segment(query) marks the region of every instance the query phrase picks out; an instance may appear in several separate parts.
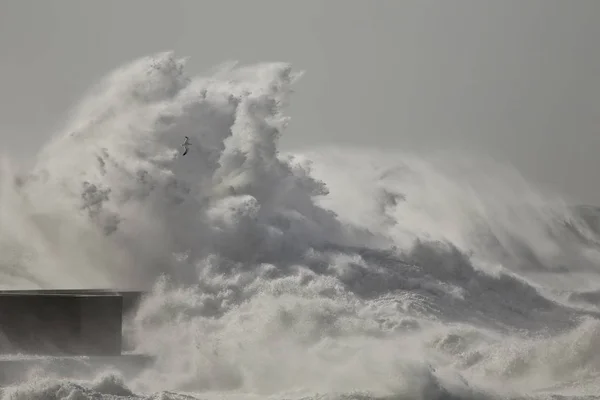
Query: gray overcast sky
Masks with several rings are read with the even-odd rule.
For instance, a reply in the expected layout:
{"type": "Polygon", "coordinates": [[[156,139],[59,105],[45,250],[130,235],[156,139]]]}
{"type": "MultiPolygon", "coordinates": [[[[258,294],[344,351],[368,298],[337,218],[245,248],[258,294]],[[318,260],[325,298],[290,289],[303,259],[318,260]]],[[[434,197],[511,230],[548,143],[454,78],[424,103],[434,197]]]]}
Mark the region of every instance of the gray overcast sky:
{"type": "Polygon", "coordinates": [[[323,144],[350,144],[434,151],[452,148],[483,152],[516,165],[527,177],[585,202],[600,204],[599,170],[600,126],[600,1],[596,0],[437,0],[323,0],[319,1],[263,0],[161,1],[1,0],[0,5],[0,144],[14,153],[29,157],[61,122],[68,108],[78,101],[84,91],[110,70],[135,58],[158,51],[175,50],[179,55],[190,56],[189,71],[198,73],[224,61],[237,60],[245,64],[260,61],[288,61],[307,72],[298,85],[289,111],[293,121],[281,144],[284,150],[323,144]]]}

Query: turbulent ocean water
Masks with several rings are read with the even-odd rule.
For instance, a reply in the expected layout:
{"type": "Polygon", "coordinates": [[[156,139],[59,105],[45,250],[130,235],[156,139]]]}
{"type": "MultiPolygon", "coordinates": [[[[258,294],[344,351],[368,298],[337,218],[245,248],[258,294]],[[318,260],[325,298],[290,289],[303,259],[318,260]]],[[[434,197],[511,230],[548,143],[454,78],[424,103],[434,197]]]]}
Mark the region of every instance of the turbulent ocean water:
{"type": "Polygon", "coordinates": [[[51,367],[33,370],[24,381],[0,389],[5,399],[88,399],[111,398],[191,399],[456,399],[591,398],[600,394],[600,212],[592,207],[574,207],[559,196],[539,191],[512,168],[484,158],[423,155],[331,147],[289,154],[278,151],[278,141],[289,123],[286,107],[300,74],[287,64],[222,65],[209,76],[188,76],[184,60],[169,52],[138,59],[110,73],[73,109],[61,130],[45,145],[28,170],[18,169],[8,157],[0,167],[0,285],[4,288],[112,288],[149,290],[149,295],[126,323],[126,336],[136,351],[154,356],[156,361],[135,375],[125,377],[117,367],[82,378],[51,367]],[[183,136],[190,136],[189,154],[181,156],[183,136]]]}

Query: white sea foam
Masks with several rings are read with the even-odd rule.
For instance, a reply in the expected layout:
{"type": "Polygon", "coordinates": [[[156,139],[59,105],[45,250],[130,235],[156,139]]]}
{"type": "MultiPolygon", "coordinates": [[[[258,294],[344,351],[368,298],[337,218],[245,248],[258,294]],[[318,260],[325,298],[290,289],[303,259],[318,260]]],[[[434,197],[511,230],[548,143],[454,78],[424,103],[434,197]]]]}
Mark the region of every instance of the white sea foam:
{"type": "Polygon", "coordinates": [[[595,305],[586,300],[600,287],[598,236],[588,221],[559,199],[537,191],[515,171],[482,158],[425,156],[360,149],[323,148],[298,154],[278,154],[278,139],[289,121],[284,108],[298,75],[288,64],[276,63],[239,67],[229,64],[208,77],[187,77],[184,60],[163,52],[126,65],[106,77],[72,113],[64,128],[44,147],[31,171],[13,171],[9,158],[2,163],[0,185],[0,285],[12,288],[114,287],[150,290],[150,294],[126,326],[137,351],[155,355],[157,362],[134,378],[122,380],[118,371],[87,379],[53,371],[51,365],[32,372],[27,382],[2,390],[5,398],[86,398],[141,395],[154,398],[217,397],[387,397],[425,399],[476,398],[567,393],[584,396],[599,392],[600,358],[594,355],[600,332],[595,305]],[[587,294],[555,284],[585,272],[587,294]],[[192,144],[188,156],[180,156],[183,137],[188,135],[192,144]]]}

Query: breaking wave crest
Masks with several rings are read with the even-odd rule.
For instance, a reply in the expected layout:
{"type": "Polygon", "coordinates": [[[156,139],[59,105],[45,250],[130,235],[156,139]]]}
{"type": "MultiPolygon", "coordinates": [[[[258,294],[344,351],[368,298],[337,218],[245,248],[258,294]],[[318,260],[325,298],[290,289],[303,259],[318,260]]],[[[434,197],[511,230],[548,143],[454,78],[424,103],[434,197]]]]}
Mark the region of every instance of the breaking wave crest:
{"type": "Polygon", "coordinates": [[[111,73],[73,111],[64,128],[43,148],[30,171],[16,171],[7,157],[2,164],[0,185],[0,284],[6,288],[97,288],[142,289],[150,292],[125,328],[136,350],[157,356],[154,364],[126,383],[113,372],[83,381],[46,372],[2,393],[11,398],[86,398],[145,395],[151,398],[245,396],[426,399],[495,398],[565,394],[583,396],[598,393],[600,325],[594,294],[600,292],[598,231],[593,208],[575,209],[560,199],[533,189],[516,171],[489,160],[460,157],[429,157],[371,150],[328,148],[292,154],[280,154],[277,141],[289,122],[285,110],[292,86],[301,75],[282,62],[249,66],[225,65],[208,77],[188,77],[184,72],[185,60],[165,52],[137,60],[111,73]],[[181,157],[183,136],[191,138],[190,152],[181,157]]]}

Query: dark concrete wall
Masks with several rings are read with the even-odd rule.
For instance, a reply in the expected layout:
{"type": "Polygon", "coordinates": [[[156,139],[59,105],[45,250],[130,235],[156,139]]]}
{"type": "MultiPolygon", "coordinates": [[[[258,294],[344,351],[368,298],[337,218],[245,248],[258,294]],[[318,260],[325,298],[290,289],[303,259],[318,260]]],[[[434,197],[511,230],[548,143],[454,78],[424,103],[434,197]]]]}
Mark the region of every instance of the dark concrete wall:
{"type": "Polygon", "coordinates": [[[128,292],[124,294],[106,290],[38,290],[34,291],[0,291],[0,353],[16,353],[56,355],[117,355],[121,353],[122,343],[122,325],[123,315],[133,310],[141,298],[141,292],[128,292]]]}
{"type": "Polygon", "coordinates": [[[37,289],[35,290],[0,290],[0,296],[6,294],[25,294],[32,295],[36,294],[38,295],[42,294],[83,295],[120,295],[123,299],[123,314],[124,316],[135,310],[146,292],[141,291],[127,290],[123,291],[107,289],[37,289]]]}

